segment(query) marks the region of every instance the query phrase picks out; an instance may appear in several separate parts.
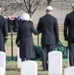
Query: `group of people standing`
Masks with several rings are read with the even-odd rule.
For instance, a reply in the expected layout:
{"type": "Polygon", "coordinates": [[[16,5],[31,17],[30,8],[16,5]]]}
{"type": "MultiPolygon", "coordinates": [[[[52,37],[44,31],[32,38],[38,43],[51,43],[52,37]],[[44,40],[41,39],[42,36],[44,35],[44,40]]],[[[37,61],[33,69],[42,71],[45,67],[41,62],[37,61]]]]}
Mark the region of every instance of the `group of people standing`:
{"type": "MultiPolygon", "coordinates": [[[[18,29],[16,41],[16,44],[19,46],[20,50],[20,57],[22,61],[27,60],[29,60],[35,58],[35,52],[33,42],[32,33],[36,34],[34,35],[39,35],[37,34],[42,33],[41,42],[42,47],[41,52],[41,56],[43,68],[43,70],[48,70],[48,66],[47,59],[48,61],[47,54],[47,53],[54,50],[56,45],[57,43],[58,45],[59,37],[59,33],[57,19],[52,15],[53,7],[49,6],[47,6],[46,9],[46,14],[42,17],[40,18],[37,26],[37,30],[33,27],[33,23],[30,19],[30,17],[28,13],[24,13],[22,16],[22,21],[21,21],[19,26],[18,29]]],[[[64,37],[66,41],[68,41],[69,52],[69,56],[70,66],[73,66],[74,64],[74,56],[73,58],[74,52],[74,31],[73,33],[74,29],[74,25],[73,27],[74,23],[74,4],[72,5],[73,11],[71,13],[66,16],[64,24],[64,37]]],[[[6,22],[4,18],[0,15],[0,51],[3,51],[4,49],[4,40],[7,40],[8,30],[7,32],[6,22]]]]}
{"type": "Polygon", "coordinates": [[[33,26],[33,22],[29,20],[31,19],[30,18],[29,14],[25,13],[22,15],[22,21],[19,26],[18,29],[17,37],[16,41],[17,45],[19,42],[20,52],[20,57],[22,60],[23,61],[24,61],[26,57],[26,60],[33,59],[35,56],[35,52],[33,43],[32,34],[33,32],[35,35],[39,35],[37,34],[42,33],[41,44],[42,46],[41,55],[43,67],[43,70],[47,70],[48,69],[47,66],[48,66],[47,61],[47,53],[54,50],[55,46],[58,42],[59,38],[58,30],[58,26],[57,19],[56,18],[52,16],[52,12],[53,8],[50,6],[49,5],[46,9],[46,15],[44,15],[44,16],[40,18],[37,28],[37,30],[35,30],[33,26]]]}

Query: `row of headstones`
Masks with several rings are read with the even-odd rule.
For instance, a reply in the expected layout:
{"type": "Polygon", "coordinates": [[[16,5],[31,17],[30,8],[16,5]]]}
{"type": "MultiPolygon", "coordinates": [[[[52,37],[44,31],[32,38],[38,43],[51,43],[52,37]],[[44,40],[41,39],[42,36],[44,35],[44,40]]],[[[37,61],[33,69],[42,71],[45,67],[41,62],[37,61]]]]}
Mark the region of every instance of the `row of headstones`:
{"type": "MultiPolygon", "coordinates": [[[[51,51],[53,52],[49,52],[48,55],[48,75],[62,75],[63,68],[62,65],[62,61],[63,63],[62,58],[62,52],[58,51],[51,51]]],[[[38,71],[38,66],[37,62],[29,60],[23,62],[22,63],[20,58],[19,55],[19,47],[18,50],[18,66],[17,64],[18,68],[21,68],[21,75],[37,75],[38,71]]],[[[70,67],[68,67],[64,69],[64,75],[74,75],[74,67],[72,66],[70,67]]],[[[69,62],[68,60],[68,64],[69,66],[69,62]]]]}
{"type": "MultiPolygon", "coordinates": [[[[52,52],[49,52],[49,54],[48,54],[48,73],[49,75],[62,75],[62,52],[59,52],[59,51],[52,51],[52,52]]],[[[37,75],[38,74],[38,65],[37,62],[34,61],[28,60],[27,61],[21,62],[21,60],[18,55],[18,67],[20,67],[21,68],[21,75],[37,75]],[[19,61],[20,61],[20,64],[19,61]],[[21,64],[21,65],[20,65],[21,64]]]]}
{"type": "MultiPolygon", "coordinates": [[[[48,75],[62,75],[62,68],[63,70],[62,65],[62,52],[58,51],[51,51],[53,52],[49,52],[48,55],[48,75]]],[[[21,66],[20,65],[21,70],[21,74],[19,75],[37,75],[38,73],[38,66],[37,62],[30,60],[26,60],[28,61],[21,62],[20,61],[21,66]]],[[[6,53],[0,51],[0,75],[5,75],[6,73],[6,53]]],[[[69,67],[64,70],[64,75],[74,75],[74,67],[69,67]]],[[[18,60],[19,60],[19,55],[18,56],[18,60]]],[[[19,51],[18,50],[18,52],[19,52],[19,51]]],[[[21,58],[20,60],[21,61],[21,58]]],[[[19,61],[18,61],[18,62],[19,62],[19,61]]]]}

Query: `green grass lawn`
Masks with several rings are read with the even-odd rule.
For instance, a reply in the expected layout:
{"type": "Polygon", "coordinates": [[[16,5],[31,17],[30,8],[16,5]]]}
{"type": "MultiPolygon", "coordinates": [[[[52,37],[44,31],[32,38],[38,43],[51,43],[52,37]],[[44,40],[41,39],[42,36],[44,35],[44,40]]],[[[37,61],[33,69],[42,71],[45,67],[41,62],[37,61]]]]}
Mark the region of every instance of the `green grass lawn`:
{"type": "MultiPolygon", "coordinates": [[[[20,70],[21,69],[17,68],[17,62],[15,61],[7,61],[6,64],[6,75],[20,75],[20,70]]],[[[38,64],[38,75],[48,75],[48,71],[44,71],[42,70],[42,66],[41,61],[36,61],[38,64]]],[[[67,66],[67,61],[63,61],[63,71],[64,73],[64,68],[68,67],[67,66]]]]}

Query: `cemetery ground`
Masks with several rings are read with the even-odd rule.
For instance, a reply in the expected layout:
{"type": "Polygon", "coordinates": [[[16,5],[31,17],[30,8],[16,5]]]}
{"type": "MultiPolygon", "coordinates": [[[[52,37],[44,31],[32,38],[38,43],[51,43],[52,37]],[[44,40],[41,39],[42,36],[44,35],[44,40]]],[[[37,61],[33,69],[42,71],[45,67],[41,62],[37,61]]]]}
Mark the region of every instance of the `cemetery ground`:
{"type": "MultiPolygon", "coordinates": [[[[20,75],[20,70],[21,69],[17,68],[17,61],[7,61],[6,64],[6,75],[20,75]]],[[[36,61],[38,64],[38,75],[48,75],[48,71],[43,71],[42,66],[42,65],[41,61],[36,61]]],[[[63,71],[64,73],[64,68],[68,67],[67,66],[67,59],[63,60],[63,71]]],[[[55,62],[54,61],[54,63],[55,63],[55,62]]]]}
{"type": "MultiPolygon", "coordinates": [[[[21,69],[17,68],[17,61],[7,61],[6,64],[6,75],[20,75],[20,70],[21,69]]],[[[5,44],[6,54],[7,56],[11,56],[11,51],[12,53],[11,48],[11,36],[8,36],[8,39],[6,45],[5,44]]],[[[38,64],[38,75],[48,75],[48,71],[43,71],[42,69],[42,65],[41,61],[36,60],[36,61],[38,64]]],[[[67,46],[67,42],[65,40],[64,42],[63,32],[63,28],[61,26],[59,29],[59,36],[61,43],[65,46],[67,46]]],[[[13,55],[16,56],[17,56],[17,47],[15,43],[16,37],[16,35],[14,35],[13,38],[13,55]]],[[[38,43],[38,39],[37,41],[38,37],[38,36],[33,35],[34,46],[35,44],[37,47],[38,43]]],[[[67,58],[65,61],[63,58],[63,73],[64,71],[64,67],[65,69],[68,65],[67,66],[68,62],[67,64],[67,58]]],[[[41,33],[39,36],[39,40],[42,38],[41,37],[41,33]]],[[[39,45],[40,45],[40,41],[39,41],[39,45]]],[[[55,59],[55,61],[56,61],[56,60],[55,59]]],[[[55,62],[54,61],[54,63],[55,63],[55,62]]]]}

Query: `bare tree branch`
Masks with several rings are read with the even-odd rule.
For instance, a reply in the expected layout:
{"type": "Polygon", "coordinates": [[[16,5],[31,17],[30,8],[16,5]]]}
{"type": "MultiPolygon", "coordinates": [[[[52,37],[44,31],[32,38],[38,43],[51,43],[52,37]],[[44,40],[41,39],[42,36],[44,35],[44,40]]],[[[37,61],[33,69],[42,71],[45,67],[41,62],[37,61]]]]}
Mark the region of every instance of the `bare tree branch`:
{"type": "Polygon", "coordinates": [[[25,8],[26,6],[27,11],[29,11],[28,7],[27,6],[26,0],[24,0],[25,8]]]}
{"type": "Polygon", "coordinates": [[[12,3],[8,4],[10,5],[5,5],[3,8],[5,9],[2,9],[1,13],[5,12],[6,11],[8,10],[6,9],[12,5],[12,3]]]}
{"type": "Polygon", "coordinates": [[[41,0],[39,0],[39,2],[38,0],[34,6],[36,6],[32,13],[33,14],[36,10],[41,0]]]}
{"type": "Polygon", "coordinates": [[[31,7],[34,2],[34,0],[31,2],[31,7]]]}
{"type": "MultiPolygon", "coordinates": [[[[23,8],[20,4],[20,3],[17,2],[19,1],[16,1],[20,7],[24,10],[25,7],[26,9],[26,10],[30,15],[31,17],[32,15],[36,10],[41,0],[22,0],[24,1],[21,3],[25,3],[24,4],[23,8]]],[[[21,1],[23,1],[21,0],[19,0],[21,1]]]]}
{"type": "Polygon", "coordinates": [[[29,3],[28,2],[29,11],[31,7],[30,3],[30,0],[28,1],[29,3]]]}
{"type": "Polygon", "coordinates": [[[52,0],[47,0],[47,6],[49,6],[52,0]]]}
{"type": "Polygon", "coordinates": [[[21,10],[22,8],[24,12],[26,10],[19,4],[17,0],[15,0],[17,3],[21,8],[21,10]]]}

